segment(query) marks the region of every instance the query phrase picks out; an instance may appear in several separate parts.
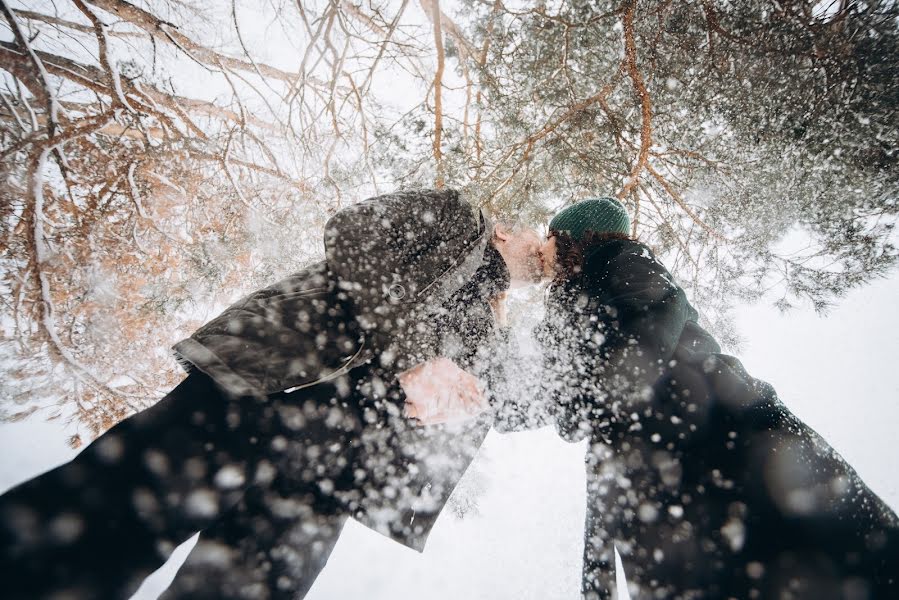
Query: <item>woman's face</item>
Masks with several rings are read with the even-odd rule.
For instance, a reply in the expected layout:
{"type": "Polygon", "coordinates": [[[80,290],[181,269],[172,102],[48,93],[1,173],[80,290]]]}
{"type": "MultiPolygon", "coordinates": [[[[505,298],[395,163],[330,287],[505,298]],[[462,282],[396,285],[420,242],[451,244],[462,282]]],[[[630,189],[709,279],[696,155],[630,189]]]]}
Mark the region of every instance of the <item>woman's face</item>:
{"type": "Polygon", "coordinates": [[[550,235],[539,249],[539,254],[542,266],[544,276],[548,278],[553,278],[555,275],[556,262],[557,258],[556,239],[555,235],[550,235]]]}

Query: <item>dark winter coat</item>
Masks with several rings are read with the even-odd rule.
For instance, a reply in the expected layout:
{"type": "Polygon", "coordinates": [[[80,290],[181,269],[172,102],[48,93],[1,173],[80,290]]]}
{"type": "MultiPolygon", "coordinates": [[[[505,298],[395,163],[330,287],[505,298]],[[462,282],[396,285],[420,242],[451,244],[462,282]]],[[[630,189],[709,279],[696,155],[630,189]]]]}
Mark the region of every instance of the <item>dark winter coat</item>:
{"type": "Polygon", "coordinates": [[[333,492],[348,512],[365,523],[421,551],[430,528],[490,427],[488,417],[458,426],[420,427],[402,417],[404,399],[395,374],[437,354],[455,359],[464,368],[475,369],[478,349],[490,344],[496,331],[488,297],[509,285],[508,272],[497,251],[489,243],[493,231],[483,215],[472,210],[454,190],[428,192],[402,192],[369,199],[340,211],[325,226],[326,259],[236,303],[174,348],[182,362],[211,376],[218,385],[239,397],[289,393],[302,402],[304,389],[331,381],[347,391],[340,403],[357,412],[361,425],[347,453],[357,472],[354,483],[333,492]]]}
{"type": "Polygon", "coordinates": [[[433,353],[432,336],[416,335],[429,330],[428,317],[468,281],[481,264],[492,232],[483,214],[476,213],[453,190],[425,192],[401,192],[369,199],[341,210],[326,223],[324,240],[326,259],[242,299],[173,348],[183,362],[203,372],[234,395],[264,395],[309,386],[332,379],[377,357],[378,363],[401,369],[433,353]]]}
{"type": "Polygon", "coordinates": [[[326,259],[235,304],[175,348],[191,374],[159,403],[118,423],[67,463],[10,490],[0,498],[0,563],[4,565],[3,598],[30,600],[65,597],[82,599],[128,597],[145,577],[162,564],[173,549],[196,531],[202,531],[200,543],[170,592],[177,597],[243,597],[244,586],[263,586],[273,598],[298,598],[310,587],[349,515],[420,551],[433,523],[490,427],[491,415],[456,426],[417,426],[402,416],[403,396],[395,375],[414,363],[441,354],[483,378],[496,371],[486,358],[495,356],[495,325],[488,298],[509,285],[509,272],[490,240],[490,227],[454,191],[394,194],[369,200],[340,212],[327,224],[326,259]],[[218,560],[207,564],[209,547],[218,560]]]}
{"type": "Polygon", "coordinates": [[[643,244],[626,240],[608,240],[586,251],[581,274],[550,289],[546,321],[538,332],[550,358],[551,373],[561,381],[554,391],[559,431],[570,440],[590,438],[587,455],[588,503],[585,543],[584,591],[587,598],[610,598],[614,587],[614,547],[618,547],[634,598],[899,598],[899,524],[896,517],[831,447],[781,403],[771,386],[748,375],[737,359],[721,353],[718,344],[697,322],[697,314],[671,276],[643,244]]]}

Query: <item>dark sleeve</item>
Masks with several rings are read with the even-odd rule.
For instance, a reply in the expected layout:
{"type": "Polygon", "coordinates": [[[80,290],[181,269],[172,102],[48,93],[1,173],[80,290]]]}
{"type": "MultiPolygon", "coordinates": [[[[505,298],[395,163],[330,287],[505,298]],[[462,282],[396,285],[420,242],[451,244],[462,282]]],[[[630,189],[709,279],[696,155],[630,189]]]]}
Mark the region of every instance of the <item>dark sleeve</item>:
{"type": "Polygon", "coordinates": [[[164,563],[171,551],[195,532],[208,526],[242,496],[247,481],[223,491],[215,485],[215,475],[226,465],[244,469],[260,450],[249,440],[259,433],[259,405],[228,398],[203,374],[193,373],[157,404],[120,422],[81,451],[73,460],[13,488],[0,497],[0,562],[4,566],[3,598],[27,600],[63,597],[94,598],[128,598],[144,578],[164,563]]]}
{"type": "Polygon", "coordinates": [[[592,274],[589,280],[587,304],[589,308],[581,314],[582,324],[586,331],[594,331],[590,343],[595,345],[601,359],[600,370],[606,380],[620,380],[624,383],[634,384],[655,379],[658,370],[670,360],[688,320],[696,318],[696,314],[690,305],[683,290],[676,284],[670,274],[644,245],[634,242],[617,243],[617,250],[610,258],[600,254],[593,259],[599,264],[591,264],[589,257],[585,269],[592,274]]]}
{"type": "Polygon", "coordinates": [[[173,347],[179,362],[190,370],[196,369],[212,377],[218,385],[236,395],[264,395],[299,387],[306,387],[335,378],[367,360],[370,354],[359,327],[347,305],[333,289],[328,277],[326,263],[319,262],[272,285],[252,293],[231,306],[173,347]]]}

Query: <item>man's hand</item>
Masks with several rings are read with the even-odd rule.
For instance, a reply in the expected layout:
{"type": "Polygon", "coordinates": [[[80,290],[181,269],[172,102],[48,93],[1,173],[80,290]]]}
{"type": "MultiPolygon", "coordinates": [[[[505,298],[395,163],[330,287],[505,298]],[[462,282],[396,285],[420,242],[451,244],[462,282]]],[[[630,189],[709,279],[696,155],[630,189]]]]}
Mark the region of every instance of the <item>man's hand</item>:
{"type": "Polygon", "coordinates": [[[505,327],[508,325],[506,300],[507,296],[505,291],[495,295],[488,300],[491,308],[497,325],[501,327],[505,327]]]}
{"type": "Polygon", "coordinates": [[[476,378],[462,369],[451,360],[443,357],[439,357],[420,364],[398,375],[399,382],[406,396],[405,416],[416,419],[425,425],[429,425],[469,419],[484,411],[488,404],[476,378]]]}

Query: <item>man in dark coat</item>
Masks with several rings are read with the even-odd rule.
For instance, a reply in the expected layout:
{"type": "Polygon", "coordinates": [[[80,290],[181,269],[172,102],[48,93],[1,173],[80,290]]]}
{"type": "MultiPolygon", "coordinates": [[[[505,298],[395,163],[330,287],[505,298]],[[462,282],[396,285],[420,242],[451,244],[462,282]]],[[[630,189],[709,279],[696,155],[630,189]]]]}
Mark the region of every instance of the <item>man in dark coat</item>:
{"type": "Polygon", "coordinates": [[[615,200],[600,197],[575,204],[556,216],[550,225],[550,236],[541,251],[548,274],[554,278],[547,301],[547,317],[538,334],[546,346],[560,432],[570,440],[589,438],[587,458],[588,494],[583,592],[586,598],[611,598],[615,588],[614,549],[619,551],[634,599],[655,598],[899,598],[899,522],[893,512],[861,480],[853,469],[821,438],[783,405],[770,385],[750,376],[736,358],[723,354],[717,342],[697,323],[698,315],[674,279],[646,246],[629,238],[630,224],[624,208],[615,200]]]}
{"type": "Polygon", "coordinates": [[[489,410],[477,378],[490,379],[496,327],[490,303],[513,281],[540,278],[536,233],[493,226],[451,190],[395,193],[361,202],[334,215],[325,229],[326,259],[236,303],[174,348],[190,374],[176,389],[157,404],[113,427],[69,463],[15,488],[0,498],[0,555],[4,566],[3,598],[125,598],[189,536],[201,530],[200,540],[165,596],[169,598],[301,598],[324,566],[346,518],[351,516],[420,552],[434,521],[485,436],[499,401],[489,410]]]}

